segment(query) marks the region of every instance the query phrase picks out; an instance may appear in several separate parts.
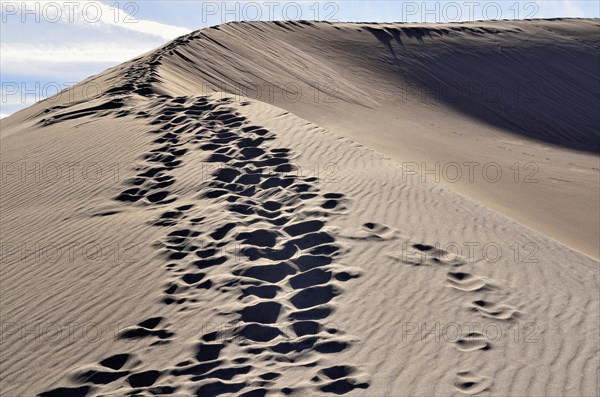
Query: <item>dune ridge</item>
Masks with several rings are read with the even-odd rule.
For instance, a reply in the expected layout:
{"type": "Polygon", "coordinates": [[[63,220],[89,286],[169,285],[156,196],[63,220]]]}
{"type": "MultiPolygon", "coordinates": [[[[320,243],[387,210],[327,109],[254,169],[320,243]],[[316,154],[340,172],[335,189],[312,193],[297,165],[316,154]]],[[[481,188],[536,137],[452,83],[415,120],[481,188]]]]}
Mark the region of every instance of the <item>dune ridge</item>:
{"type": "Polygon", "coordinates": [[[600,167],[597,156],[600,145],[597,130],[600,119],[598,106],[600,87],[597,70],[600,59],[597,20],[534,20],[422,25],[404,24],[336,24],[305,22],[267,23],[235,23],[200,31],[182,40],[158,68],[163,78],[159,86],[182,95],[217,90],[274,104],[330,130],[373,148],[403,163],[415,164],[420,172],[459,163],[462,175],[457,182],[438,170],[436,180],[458,192],[492,207],[596,259],[600,258],[598,246],[600,209],[595,201],[600,167]],[[498,183],[486,182],[482,169],[472,182],[468,163],[498,167],[503,176],[498,183]],[[572,197],[584,197],[585,207],[561,205],[572,197]]]}

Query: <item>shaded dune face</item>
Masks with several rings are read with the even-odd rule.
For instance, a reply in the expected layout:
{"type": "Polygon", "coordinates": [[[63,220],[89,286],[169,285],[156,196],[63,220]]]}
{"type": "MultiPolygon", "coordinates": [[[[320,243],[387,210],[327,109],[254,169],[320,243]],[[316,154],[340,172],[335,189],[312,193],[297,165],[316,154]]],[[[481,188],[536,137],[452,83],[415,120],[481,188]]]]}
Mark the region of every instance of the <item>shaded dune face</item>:
{"type": "Polygon", "coordinates": [[[425,25],[401,24],[258,23],[233,23],[193,33],[170,50],[157,68],[157,74],[164,76],[157,85],[161,90],[186,95],[214,90],[228,92],[239,98],[247,97],[272,104],[411,166],[422,174],[436,169],[431,179],[542,232],[595,259],[600,258],[598,222],[600,210],[595,204],[600,170],[596,157],[600,146],[597,129],[600,124],[599,96],[600,84],[597,67],[600,62],[600,46],[597,20],[540,20],[536,21],[507,21],[425,25]],[[575,206],[570,204],[571,197],[580,197],[583,205],[575,206]],[[487,165],[501,173],[498,183],[487,165]],[[458,177],[452,174],[455,164],[459,164],[458,177]],[[474,178],[469,163],[477,167],[474,178]]]}
{"type": "Polygon", "coordinates": [[[424,103],[448,107],[467,116],[525,137],[569,148],[597,153],[600,148],[597,134],[600,112],[597,108],[600,81],[596,68],[600,60],[600,44],[597,37],[598,21],[549,20],[526,22],[482,22],[425,26],[401,24],[341,24],[288,22],[284,25],[263,23],[235,23],[201,31],[189,36],[189,41],[174,49],[159,68],[159,73],[174,76],[161,82],[167,87],[189,92],[211,89],[230,92],[269,102],[290,110],[323,102],[334,107],[357,102],[374,110],[386,104],[395,104],[400,116],[402,105],[409,96],[422,97],[424,103]],[[185,87],[175,81],[186,81],[185,87]],[[211,63],[211,67],[195,67],[211,63]]]}

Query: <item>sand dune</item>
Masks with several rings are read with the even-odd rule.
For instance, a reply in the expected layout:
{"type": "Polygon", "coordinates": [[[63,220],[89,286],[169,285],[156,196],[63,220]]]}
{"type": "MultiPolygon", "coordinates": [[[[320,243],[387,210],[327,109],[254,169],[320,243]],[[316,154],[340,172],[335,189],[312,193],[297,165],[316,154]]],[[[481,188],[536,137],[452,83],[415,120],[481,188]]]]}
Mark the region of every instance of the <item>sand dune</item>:
{"type": "Polygon", "coordinates": [[[259,24],[239,23],[201,31],[182,41],[158,69],[164,78],[161,86],[183,95],[216,89],[272,103],[332,131],[373,148],[418,171],[433,170],[432,177],[461,193],[496,209],[596,259],[600,258],[598,246],[600,209],[596,200],[600,165],[596,155],[600,149],[598,135],[600,81],[598,77],[599,48],[597,20],[552,20],[520,22],[478,22],[463,24],[412,25],[408,24],[337,24],[315,23],[259,24]],[[577,206],[564,205],[574,197],[582,198],[577,206]],[[454,164],[460,164],[458,175],[454,164]]]}
{"type": "Polygon", "coordinates": [[[50,99],[2,120],[2,254],[0,390],[3,396],[117,396],[132,395],[347,396],[550,395],[593,396],[599,394],[598,139],[598,20],[538,21],[437,25],[337,24],[305,22],[239,23],[204,29],[80,83],[102,86],[102,94],[86,99],[75,86],[72,100],[50,99]],[[420,178],[415,165],[436,163],[495,162],[506,173],[514,163],[533,164],[537,183],[519,183],[511,176],[493,183],[485,179],[420,178]],[[473,99],[431,95],[431,86],[464,88],[470,84],[500,87],[501,97],[473,99]],[[513,85],[536,88],[530,101],[515,103],[513,85]],[[253,90],[257,85],[273,92],[269,98],[253,90]]]}

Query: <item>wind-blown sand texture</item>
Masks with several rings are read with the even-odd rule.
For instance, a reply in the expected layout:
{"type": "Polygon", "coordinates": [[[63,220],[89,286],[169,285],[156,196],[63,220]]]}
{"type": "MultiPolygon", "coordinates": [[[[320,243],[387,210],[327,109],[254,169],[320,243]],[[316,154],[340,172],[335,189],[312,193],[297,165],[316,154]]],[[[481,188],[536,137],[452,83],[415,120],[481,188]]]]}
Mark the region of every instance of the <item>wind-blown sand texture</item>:
{"type": "Polygon", "coordinates": [[[50,98],[1,121],[2,148],[0,310],[2,326],[0,385],[1,396],[330,396],[459,396],[594,396],[599,394],[599,159],[599,20],[533,20],[430,25],[303,22],[234,23],[198,31],[87,80],[71,90],[75,97],[50,98]],[[495,162],[506,173],[514,163],[534,167],[536,184],[510,174],[494,184],[485,178],[424,180],[412,172],[415,164],[433,168],[436,163],[495,162]],[[435,88],[501,87],[491,98],[437,95],[435,88]],[[273,91],[273,95],[239,95],[239,87],[251,92],[258,84],[273,91]],[[103,88],[97,96],[84,96],[78,88],[92,85],[103,88]],[[529,86],[527,101],[514,94],[529,86]]]}

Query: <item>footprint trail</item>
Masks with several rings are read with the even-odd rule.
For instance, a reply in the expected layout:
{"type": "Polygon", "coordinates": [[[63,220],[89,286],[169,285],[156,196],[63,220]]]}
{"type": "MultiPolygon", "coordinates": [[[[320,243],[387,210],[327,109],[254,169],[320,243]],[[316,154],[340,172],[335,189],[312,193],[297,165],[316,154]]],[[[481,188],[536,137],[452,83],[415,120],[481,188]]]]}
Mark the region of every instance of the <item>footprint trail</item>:
{"type": "MultiPolygon", "coordinates": [[[[335,354],[350,348],[354,340],[329,323],[328,318],[335,309],[335,301],[343,292],[342,283],[358,276],[358,272],[338,263],[336,259],[342,252],[332,228],[328,228],[327,220],[344,208],[345,198],[341,193],[321,193],[318,178],[299,176],[291,162],[291,149],[269,146],[276,134],[260,126],[253,125],[236,111],[232,99],[180,98],[157,98],[152,113],[161,115],[151,121],[154,146],[143,156],[144,164],[135,176],[126,181],[126,188],[114,198],[125,205],[141,206],[157,210],[161,214],[150,224],[165,229],[164,237],[154,245],[164,261],[169,278],[161,292],[163,305],[177,305],[179,312],[188,312],[221,302],[215,309],[224,319],[224,326],[198,336],[194,355],[188,360],[170,365],[136,365],[136,370],[123,371],[118,358],[109,358],[115,368],[76,377],[79,388],[49,390],[44,396],[102,394],[102,387],[138,395],[173,394],[182,386],[200,396],[216,396],[229,393],[241,396],[264,396],[273,391],[284,395],[298,392],[344,394],[356,388],[368,388],[371,377],[352,366],[324,364],[335,360],[335,354]],[[195,197],[178,194],[180,169],[199,160],[208,165],[199,171],[195,197]],[[300,367],[307,378],[288,385],[284,371],[300,367]]],[[[176,327],[160,316],[142,321],[119,336],[128,339],[147,338],[153,347],[177,338],[176,327]]],[[[126,361],[131,353],[120,353],[114,356],[126,361]]],[[[140,112],[137,117],[145,117],[146,112],[140,112]]]]}

